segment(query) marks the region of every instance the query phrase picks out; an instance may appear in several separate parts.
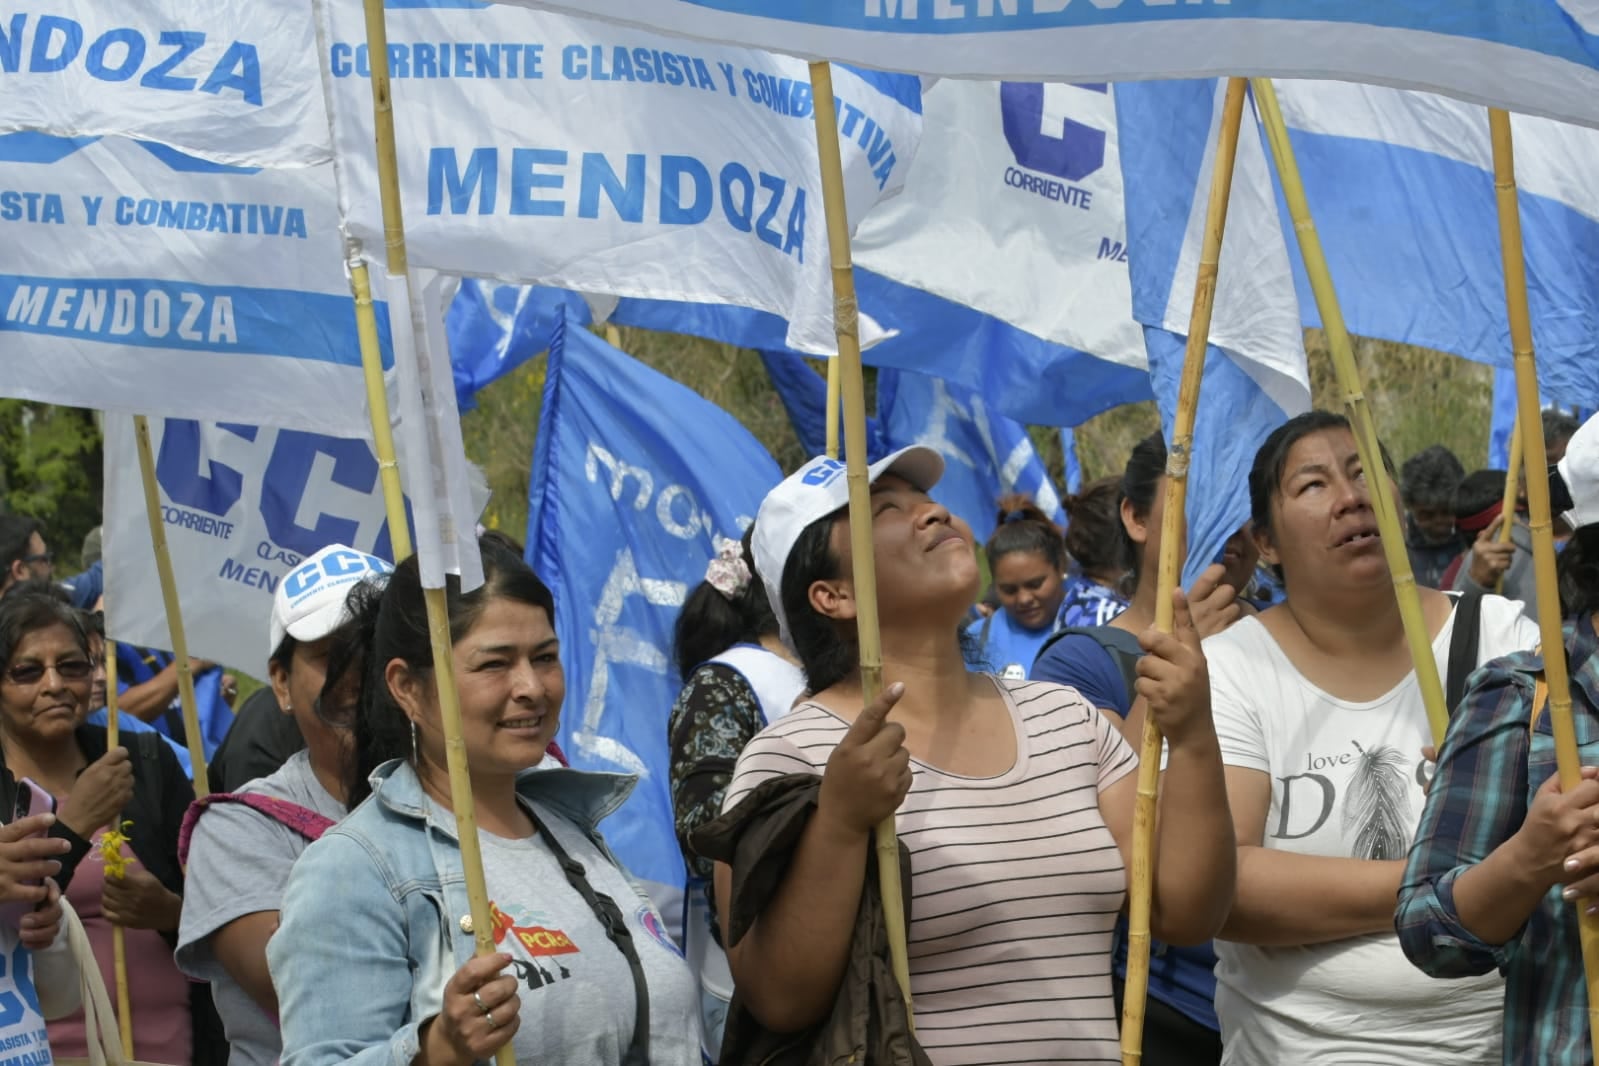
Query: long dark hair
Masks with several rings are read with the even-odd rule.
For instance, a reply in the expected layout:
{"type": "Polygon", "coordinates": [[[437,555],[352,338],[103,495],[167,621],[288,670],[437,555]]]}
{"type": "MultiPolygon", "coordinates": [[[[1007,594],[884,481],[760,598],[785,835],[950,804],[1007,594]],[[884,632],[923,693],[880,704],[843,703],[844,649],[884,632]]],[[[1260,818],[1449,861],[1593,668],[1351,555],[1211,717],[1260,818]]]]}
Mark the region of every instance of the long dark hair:
{"type": "MultiPolygon", "coordinates": [[[[382,584],[370,580],[354,587],[347,602],[349,640],[334,642],[323,695],[331,694],[352,669],[362,677],[358,706],[354,716],[352,756],[345,775],[349,805],[352,809],[371,793],[368,777],[377,766],[396,758],[410,759],[413,752],[410,722],[391,694],[386,677],[387,664],[398,657],[417,675],[431,675],[434,662],[417,559],[413,556],[400,563],[382,584]]],[[[485,584],[463,595],[455,575],[447,575],[446,588],[451,642],[458,642],[476,625],[490,601],[505,599],[543,609],[554,626],[554,600],[549,590],[524,561],[496,538],[479,540],[485,584]]],[[[328,719],[331,725],[347,726],[353,723],[328,719]]]]}
{"type": "Polygon", "coordinates": [[[1065,538],[1066,549],[1086,574],[1118,573],[1123,570],[1119,508],[1120,478],[1106,477],[1092,482],[1075,495],[1068,496],[1064,501],[1068,522],[1065,538]]]}
{"type": "Polygon", "coordinates": [[[831,539],[832,530],[842,511],[818,520],[807,526],[795,543],[783,568],[780,598],[791,642],[801,661],[810,693],[821,692],[837,684],[859,668],[859,649],[854,626],[837,622],[818,613],[809,602],[809,589],[814,582],[837,579],[841,574],[841,561],[832,550],[831,539]]]}
{"type": "Polygon", "coordinates": [[[1567,619],[1599,613],[1599,525],[1589,525],[1576,529],[1557,558],[1557,580],[1562,616],[1567,619]]]}
{"type": "Polygon", "coordinates": [[[1066,549],[1064,537],[1050,518],[1027,496],[1015,495],[1005,497],[1000,501],[995,530],[984,547],[990,570],[1005,556],[1012,554],[1036,554],[1042,556],[1056,572],[1063,572],[1066,566],[1066,549]]]}
{"type": "Polygon", "coordinates": [[[680,677],[685,683],[697,667],[738,643],[758,643],[761,638],[776,634],[779,628],[751,554],[752,525],[744,534],[741,544],[742,559],[751,576],[746,587],[731,599],[703,580],[687,597],[675,623],[672,654],[680,677]]]}

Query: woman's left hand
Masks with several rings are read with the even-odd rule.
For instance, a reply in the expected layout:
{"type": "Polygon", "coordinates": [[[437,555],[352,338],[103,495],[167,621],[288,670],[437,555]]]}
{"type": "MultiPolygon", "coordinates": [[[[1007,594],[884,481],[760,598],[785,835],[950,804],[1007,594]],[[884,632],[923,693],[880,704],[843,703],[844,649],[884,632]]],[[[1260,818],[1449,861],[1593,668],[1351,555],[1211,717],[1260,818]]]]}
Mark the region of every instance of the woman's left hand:
{"type": "Polygon", "coordinates": [[[182,902],[181,897],[165,888],[155,877],[142,867],[130,865],[122,879],[106,878],[102,894],[102,911],[107,921],[125,928],[171,931],[178,929],[182,902]]]}
{"type": "Polygon", "coordinates": [[[54,942],[60,930],[63,917],[60,890],[52,878],[45,881],[48,893],[46,901],[22,917],[20,923],[20,942],[31,951],[39,951],[49,948],[54,942]]]}
{"type": "Polygon", "coordinates": [[[1138,661],[1136,691],[1145,701],[1162,733],[1174,747],[1205,737],[1214,743],[1208,670],[1185,594],[1180,588],[1173,591],[1173,632],[1168,635],[1150,627],[1139,638],[1140,645],[1148,653],[1138,661]]]}

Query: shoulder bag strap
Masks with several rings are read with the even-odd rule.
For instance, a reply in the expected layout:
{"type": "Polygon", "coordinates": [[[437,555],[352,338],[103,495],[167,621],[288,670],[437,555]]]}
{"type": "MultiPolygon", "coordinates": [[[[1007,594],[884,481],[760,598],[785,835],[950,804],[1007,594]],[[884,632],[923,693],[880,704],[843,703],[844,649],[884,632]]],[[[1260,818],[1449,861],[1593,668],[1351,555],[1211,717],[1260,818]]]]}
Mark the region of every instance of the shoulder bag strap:
{"type": "Polygon", "coordinates": [[[650,1026],[649,994],[645,973],[624,914],[612,898],[595,890],[588,880],[583,864],[570,856],[539,816],[534,818],[539,835],[561,866],[569,884],[583,899],[604,929],[607,936],[627,960],[634,982],[636,1011],[634,1029],[629,1047],[624,1056],[622,1066],[648,1066],[650,1026]]]}
{"type": "Polygon", "coordinates": [[[1464,698],[1467,680],[1476,667],[1480,645],[1482,593],[1474,591],[1465,591],[1458,597],[1454,610],[1455,615],[1448,655],[1445,681],[1447,710],[1451,716],[1464,698]]]}
{"type": "Polygon", "coordinates": [[[240,804],[262,814],[299,833],[310,841],[316,841],[330,828],[337,823],[333,820],[311,809],[287,800],[256,793],[217,793],[195,800],[185,813],[179,835],[179,860],[186,868],[193,832],[202,813],[211,806],[220,803],[240,804]]]}

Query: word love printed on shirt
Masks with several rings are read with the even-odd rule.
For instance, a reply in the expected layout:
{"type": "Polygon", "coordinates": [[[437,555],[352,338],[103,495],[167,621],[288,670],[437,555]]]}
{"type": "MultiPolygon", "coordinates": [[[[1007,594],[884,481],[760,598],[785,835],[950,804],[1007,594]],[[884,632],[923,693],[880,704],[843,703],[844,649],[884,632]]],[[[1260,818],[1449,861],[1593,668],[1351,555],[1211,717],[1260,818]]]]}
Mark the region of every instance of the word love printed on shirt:
{"type": "Polygon", "coordinates": [[[1304,772],[1279,777],[1280,793],[1277,822],[1271,836],[1285,840],[1308,837],[1324,827],[1335,811],[1339,811],[1345,835],[1352,841],[1351,857],[1380,860],[1403,859],[1408,851],[1412,796],[1419,795],[1415,785],[1423,783],[1424,764],[1414,755],[1386,745],[1367,748],[1350,739],[1347,748],[1324,753],[1306,753],[1304,772]],[[1409,773],[1413,759],[1415,774],[1409,773]]]}

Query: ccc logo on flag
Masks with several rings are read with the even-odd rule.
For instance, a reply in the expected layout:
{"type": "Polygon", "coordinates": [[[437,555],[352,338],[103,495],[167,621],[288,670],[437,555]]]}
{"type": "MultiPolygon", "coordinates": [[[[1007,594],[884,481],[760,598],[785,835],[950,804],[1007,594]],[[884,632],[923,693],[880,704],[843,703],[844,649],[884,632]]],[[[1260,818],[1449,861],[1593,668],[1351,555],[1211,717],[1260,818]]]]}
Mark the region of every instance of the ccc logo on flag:
{"type": "Polygon", "coordinates": [[[1048,84],[1037,82],[1003,82],[1000,91],[1003,132],[1019,166],[1071,182],[1081,181],[1104,166],[1106,150],[1105,132],[1064,116],[1057,94],[1085,90],[1103,94],[1108,92],[1107,83],[1087,83],[1075,85],[1048,84]]]}

